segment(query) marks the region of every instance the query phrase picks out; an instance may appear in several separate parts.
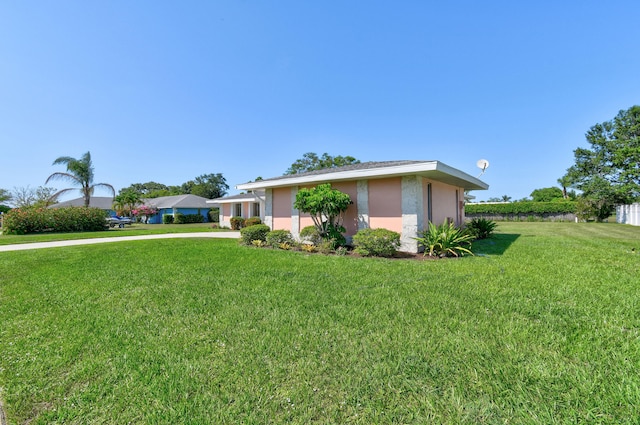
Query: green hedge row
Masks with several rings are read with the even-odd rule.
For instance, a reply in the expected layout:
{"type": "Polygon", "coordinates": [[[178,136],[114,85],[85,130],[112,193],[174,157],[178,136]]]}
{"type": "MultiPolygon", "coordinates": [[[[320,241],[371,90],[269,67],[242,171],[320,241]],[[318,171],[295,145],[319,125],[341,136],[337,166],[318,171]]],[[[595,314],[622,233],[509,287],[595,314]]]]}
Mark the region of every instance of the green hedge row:
{"type": "Polygon", "coordinates": [[[534,214],[538,215],[549,214],[570,214],[576,212],[576,203],[571,201],[555,202],[543,202],[524,201],[518,202],[496,204],[484,203],[469,205],[465,205],[465,214],[471,215],[476,214],[534,214]]]}
{"type": "Polygon", "coordinates": [[[173,223],[176,224],[202,223],[204,222],[204,216],[203,216],[199,214],[189,214],[175,213],[173,223]]]}
{"type": "Polygon", "coordinates": [[[108,229],[107,223],[105,219],[107,215],[105,211],[98,208],[69,207],[52,209],[42,208],[22,208],[13,209],[5,214],[4,219],[4,231],[9,234],[24,234],[48,231],[59,232],[73,232],[102,231],[108,229]]]}

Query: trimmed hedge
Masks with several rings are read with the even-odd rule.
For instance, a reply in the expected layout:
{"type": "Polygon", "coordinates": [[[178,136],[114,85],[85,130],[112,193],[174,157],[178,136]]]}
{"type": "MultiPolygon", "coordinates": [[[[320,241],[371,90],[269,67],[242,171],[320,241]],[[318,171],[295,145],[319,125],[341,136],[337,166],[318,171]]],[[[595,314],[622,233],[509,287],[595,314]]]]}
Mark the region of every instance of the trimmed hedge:
{"type": "Polygon", "coordinates": [[[293,245],[295,242],[292,235],[290,231],[286,230],[274,230],[269,232],[266,236],[266,241],[267,245],[269,245],[274,248],[279,248],[283,244],[293,245]]]}
{"type": "Polygon", "coordinates": [[[187,214],[187,215],[177,212],[179,213],[175,213],[173,223],[176,224],[202,223],[204,222],[204,216],[203,216],[199,214],[187,214]]]}
{"type": "Polygon", "coordinates": [[[251,245],[254,240],[259,240],[265,243],[267,235],[270,231],[269,226],[262,224],[258,224],[250,226],[240,229],[241,238],[240,240],[242,244],[247,245],[251,245]]]}
{"type": "Polygon", "coordinates": [[[353,237],[353,244],[356,246],[355,251],[359,254],[365,256],[369,256],[392,257],[400,246],[400,242],[401,235],[397,232],[382,228],[372,229],[366,228],[358,231],[353,237]]]}
{"type": "Polygon", "coordinates": [[[553,202],[544,202],[522,201],[523,202],[502,203],[498,204],[488,203],[482,203],[470,205],[465,205],[465,214],[500,214],[504,215],[515,214],[531,214],[535,215],[554,214],[575,214],[576,210],[576,203],[571,201],[553,202]]]}
{"type": "Polygon", "coordinates": [[[96,208],[74,207],[69,207],[65,208],[21,208],[13,209],[4,215],[4,231],[8,234],[24,234],[48,231],[55,232],[77,232],[100,231],[108,230],[108,226],[105,219],[107,215],[106,211],[96,208]]]}

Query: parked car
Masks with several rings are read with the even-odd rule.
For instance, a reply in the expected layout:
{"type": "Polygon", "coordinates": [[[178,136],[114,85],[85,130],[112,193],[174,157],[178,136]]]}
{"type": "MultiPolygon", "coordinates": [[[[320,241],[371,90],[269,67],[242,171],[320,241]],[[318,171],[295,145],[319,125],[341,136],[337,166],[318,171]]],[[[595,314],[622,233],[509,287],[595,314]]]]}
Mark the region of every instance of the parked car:
{"type": "Polygon", "coordinates": [[[111,216],[106,218],[108,226],[112,228],[116,226],[120,228],[124,228],[126,224],[132,224],[133,221],[130,218],[126,217],[115,216],[111,216]]]}

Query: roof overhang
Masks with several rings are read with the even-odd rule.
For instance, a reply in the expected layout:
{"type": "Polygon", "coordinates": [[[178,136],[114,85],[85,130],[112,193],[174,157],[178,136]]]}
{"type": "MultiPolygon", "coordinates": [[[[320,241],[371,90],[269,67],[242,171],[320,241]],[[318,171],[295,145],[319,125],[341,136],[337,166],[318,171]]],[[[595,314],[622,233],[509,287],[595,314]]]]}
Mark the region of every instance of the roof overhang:
{"type": "Polygon", "coordinates": [[[252,190],[317,184],[325,182],[352,181],[395,177],[413,175],[421,176],[431,180],[437,181],[470,190],[486,190],[490,186],[482,181],[459,170],[438,161],[425,161],[421,162],[401,165],[353,170],[330,172],[319,174],[297,176],[293,175],[289,177],[256,181],[237,185],[235,189],[244,190],[252,190]]]}
{"type": "Polygon", "coordinates": [[[235,195],[227,197],[218,198],[211,200],[205,201],[209,204],[229,204],[245,202],[256,202],[263,199],[256,194],[252,193],[248,193],[244,194],[235,195]]]}

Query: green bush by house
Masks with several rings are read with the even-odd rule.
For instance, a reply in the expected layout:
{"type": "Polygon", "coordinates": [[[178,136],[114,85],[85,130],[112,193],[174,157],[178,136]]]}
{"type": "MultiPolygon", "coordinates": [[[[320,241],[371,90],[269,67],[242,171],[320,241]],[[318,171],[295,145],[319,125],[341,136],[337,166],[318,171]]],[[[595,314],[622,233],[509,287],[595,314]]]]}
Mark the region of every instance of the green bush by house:
{"type": "Polygon", "coordinates": [[[270,231],[269,226],[262,224],[251,225],[253,226],[244,227],[240,229],[241,239],[241,243],[245,245],[252,245],[253,241],[258,241],[266,242],[267,235],[270,231]]]}
{"type": "Polygon", "coordinates": [[[187,214],[177,213],[174,215],[174,219],[173,223],[176,224],[202,223],[204,222],[204,216],[203,216],[199,214],[187,214]]]}
{"type": "Polygon", "coordinates": [[[359,230],[353,237],[353,242],[356,252],[364,256],[371,256],[392,257],[397,251],[400,245],[400,234],[390,230],[381,228],[377,229],[370,229],[369,228],[359,230]]]}

